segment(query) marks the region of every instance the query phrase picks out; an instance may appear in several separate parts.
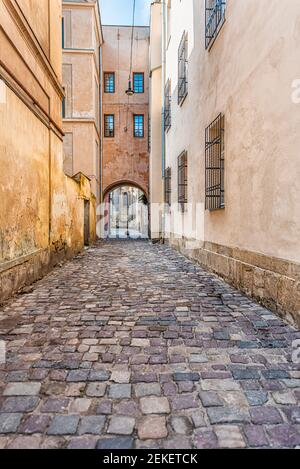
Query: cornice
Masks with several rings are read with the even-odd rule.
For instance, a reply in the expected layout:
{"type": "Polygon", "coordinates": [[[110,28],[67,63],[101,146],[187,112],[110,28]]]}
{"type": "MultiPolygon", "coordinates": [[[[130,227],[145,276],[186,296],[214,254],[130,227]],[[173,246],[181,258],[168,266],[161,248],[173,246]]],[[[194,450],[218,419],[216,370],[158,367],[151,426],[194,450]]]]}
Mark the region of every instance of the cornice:
{"type": "Polygon", "coordinates": [[[27,44],[33,52],[34,56],[38,61],[46,73],[55,89],[62,99],[64,92],[61,84],[50,62],[24,15],[16,0],[2,0],[3,3],[27,44]]]}

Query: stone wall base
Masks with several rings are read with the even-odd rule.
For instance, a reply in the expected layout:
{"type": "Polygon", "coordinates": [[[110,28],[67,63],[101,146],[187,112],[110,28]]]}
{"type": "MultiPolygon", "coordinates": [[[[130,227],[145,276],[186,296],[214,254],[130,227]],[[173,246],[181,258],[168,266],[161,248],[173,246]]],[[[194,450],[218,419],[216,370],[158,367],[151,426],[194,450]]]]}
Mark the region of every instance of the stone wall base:
{"type": "Polygon", "coordinates": [[[57,252],[55,251],[51,252],[50,249],[41,249],[32,253],[4,263],[0,263],[0,305],[23,288],[32,284],[42,278],[52,270],[58,263],[67,259],[71,259],[77,252],[72,251],[68,249],[57,252]]]}
{"type": "Polygon", "coordinates": [[[230,248],[228,247],[206,242],[200,247],[198,242],[182,239],[171,239],[165,242],[173,247],[192,260],[196,261],[202,266],[208,270],[217,274],[227,282],[243,292],[247,295],[252,297],[264,306],[275,312],[282,318],[300,329],[300,264],[237,248],[230,248]]]}

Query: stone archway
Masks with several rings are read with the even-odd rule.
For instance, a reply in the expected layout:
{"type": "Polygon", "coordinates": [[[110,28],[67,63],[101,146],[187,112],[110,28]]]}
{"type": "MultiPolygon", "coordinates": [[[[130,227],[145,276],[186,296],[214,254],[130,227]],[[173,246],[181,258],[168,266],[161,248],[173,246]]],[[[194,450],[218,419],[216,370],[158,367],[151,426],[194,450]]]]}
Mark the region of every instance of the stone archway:
{"type": "Polygon", "coordinates": [[[149,228],[148,205],[148,199],[144,190],[137,185],[129,182],[122,181],[106,189],[104,196],[105,206],[105,220],[104,237],[112,239],[147,239],[149,228]]]}

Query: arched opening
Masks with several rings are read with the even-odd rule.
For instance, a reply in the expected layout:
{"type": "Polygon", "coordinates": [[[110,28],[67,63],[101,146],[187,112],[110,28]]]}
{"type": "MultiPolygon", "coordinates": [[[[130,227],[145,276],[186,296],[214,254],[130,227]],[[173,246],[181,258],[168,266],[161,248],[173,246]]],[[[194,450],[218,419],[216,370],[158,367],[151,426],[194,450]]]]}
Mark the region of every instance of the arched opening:
{"type": "Polygon", "coordinates": [[[148,233],[149,224],[148,217],[148,201],[145,192],[139,187],[128,184],[116,186],[106,192],[105,201],[106,208],[105,211],[106,216],[105,225],[105,237],[113,239],[148,239],[148,233]]]}

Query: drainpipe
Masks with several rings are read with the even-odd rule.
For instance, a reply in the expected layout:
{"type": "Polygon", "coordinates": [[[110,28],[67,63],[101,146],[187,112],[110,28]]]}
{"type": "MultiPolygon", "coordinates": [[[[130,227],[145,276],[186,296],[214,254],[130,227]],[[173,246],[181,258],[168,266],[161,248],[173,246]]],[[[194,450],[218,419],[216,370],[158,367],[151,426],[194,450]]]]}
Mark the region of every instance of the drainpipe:
{"type": "Polygon", "coordinates": [[[162,176],[164,179],[165,173],[165,130],[164,123],[165,107],[164,96],[165,92],[166,70],[166,0],[161,0],[162,6],[162,176]]]}

